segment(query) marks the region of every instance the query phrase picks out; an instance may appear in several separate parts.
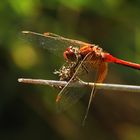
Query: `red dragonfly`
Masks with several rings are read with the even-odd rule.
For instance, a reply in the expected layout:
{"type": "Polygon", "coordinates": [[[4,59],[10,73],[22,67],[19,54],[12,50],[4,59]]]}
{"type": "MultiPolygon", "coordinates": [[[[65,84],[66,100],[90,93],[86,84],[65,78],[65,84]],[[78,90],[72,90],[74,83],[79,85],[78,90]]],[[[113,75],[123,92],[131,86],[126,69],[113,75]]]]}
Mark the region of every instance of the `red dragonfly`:
{"type": "MultiPolygon", "coordinates": [[[[75,91],[70,87],[68,85],[72,82],[78,77],[79,79],[79,75],[83,75],[83,72],[86,76],[95,69],[97,72],[94,82],[102,83],[105,79],[107,74],[108,68],[108,63],[114,63],[140,70],[140,64],[138,64],[122,60],[117,58],[113,56],[109,53],[103,51],[103,49],[94,44],[86,43],[81,41],[65,38],[59,35],[57,35],[53,33],[49,33],[49,32],[42,34],[30,31],[23,31],[23,33],[29,37],[35,43],[39,45],[38,42],[40,42],[40,45],[44,48],[48,49],[49,50],[59,50],[63,51],[63,55],[66,61],[66,64],[57,72],[55,73],[59,73],[60,79],[60,80],[64,80],[68,81],[67,85],[61,88],[61,90],[58,95],[56,99],[56,103],[62,106],[62,108],[66,108],[65,107],[68,103],[69,105],[75,103],[83,95],[81,90],[78,94],[75,92],[79,92],[76,88],[75,91]]],[[[86,119],[88,112],[91,102],[92,99],[95,94],[95,86],[92,90],[89,101],[88,106],[85,117],[86,119]]],[[[88,76],[91,77],[91,76],[92,75],[88,76]]]]}

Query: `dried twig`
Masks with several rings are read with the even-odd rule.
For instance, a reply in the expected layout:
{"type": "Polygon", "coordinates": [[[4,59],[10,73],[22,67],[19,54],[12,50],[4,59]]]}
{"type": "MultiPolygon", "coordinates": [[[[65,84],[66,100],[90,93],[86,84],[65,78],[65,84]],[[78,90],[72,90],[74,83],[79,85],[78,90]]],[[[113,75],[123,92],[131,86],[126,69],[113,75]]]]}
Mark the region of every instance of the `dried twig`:
{"type": "MultiPolygon", "coordinates": [[[[69,84],[69,87],[75,87],[73,86],[77,87],[90,86],[92,87],[96,85],[96,88],[99,89],[109,90],[122,91],[136,92],[140,92],[140,86],[128,85],[113,84],[99,83],[91,83],[80,81],[79,81],[69,84]]],[[[18,81],[19,82],[31,84],[47,85],[52,86],[64,86],[68,83],[65,81],[60,81],[50,80],[34,79],[23,78],[19,78],[18,81]]]]}

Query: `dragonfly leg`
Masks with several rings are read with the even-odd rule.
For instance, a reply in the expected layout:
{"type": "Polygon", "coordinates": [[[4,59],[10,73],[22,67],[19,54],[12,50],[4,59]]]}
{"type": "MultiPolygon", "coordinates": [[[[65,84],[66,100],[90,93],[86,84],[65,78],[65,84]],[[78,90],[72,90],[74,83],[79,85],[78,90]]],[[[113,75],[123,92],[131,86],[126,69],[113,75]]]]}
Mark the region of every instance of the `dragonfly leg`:
{"type": "Polygon", "coordinates": [[[82,65],[83,69],[85,70],[88,75],[89,72],[87,68],[83,63],[82,65]]]}
{"type": "Polygon", "coordinates": [[[90,107],[92,100],[95,96],[96,90],[95,84],[92,88],[92,91],[91,91],[89,100],[87,110],[86,108],[86,112],[82,123],[83,127],[85,124],[85,122],[87,118],[90,107]]]}

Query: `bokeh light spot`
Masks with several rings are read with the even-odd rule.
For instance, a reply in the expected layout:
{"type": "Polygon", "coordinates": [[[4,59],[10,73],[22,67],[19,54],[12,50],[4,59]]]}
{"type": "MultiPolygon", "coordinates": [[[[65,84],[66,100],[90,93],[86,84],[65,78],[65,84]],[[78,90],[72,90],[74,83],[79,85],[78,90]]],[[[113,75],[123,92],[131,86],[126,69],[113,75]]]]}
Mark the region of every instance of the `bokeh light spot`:
{"type": "Polygon", "coordinates": [[[16,65],[21,68],[24,69],[28,69],[32,67],[33,66],[38,63],[38,58],[37,54],[34,49],[30,46],[26,45],[22,46],[16,47],[15,46],[12,52],[13,59],[16,65]]]}

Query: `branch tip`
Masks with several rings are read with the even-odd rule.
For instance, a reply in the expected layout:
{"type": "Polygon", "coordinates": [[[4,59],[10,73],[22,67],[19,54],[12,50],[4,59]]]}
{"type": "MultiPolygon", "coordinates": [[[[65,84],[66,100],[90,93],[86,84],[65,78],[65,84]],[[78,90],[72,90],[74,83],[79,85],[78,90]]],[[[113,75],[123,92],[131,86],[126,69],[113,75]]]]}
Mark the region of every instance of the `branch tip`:
{"type": "Polygon", "coordinates": [[[20,78],[19,77],[18,82],[22,82],[23,80],[24,79],[20,78]]]}
{"type": "Polygon", "coordinates": [[[30,32],[28,31],[22,31],[23,34],[28,34],[30,32]]]}

